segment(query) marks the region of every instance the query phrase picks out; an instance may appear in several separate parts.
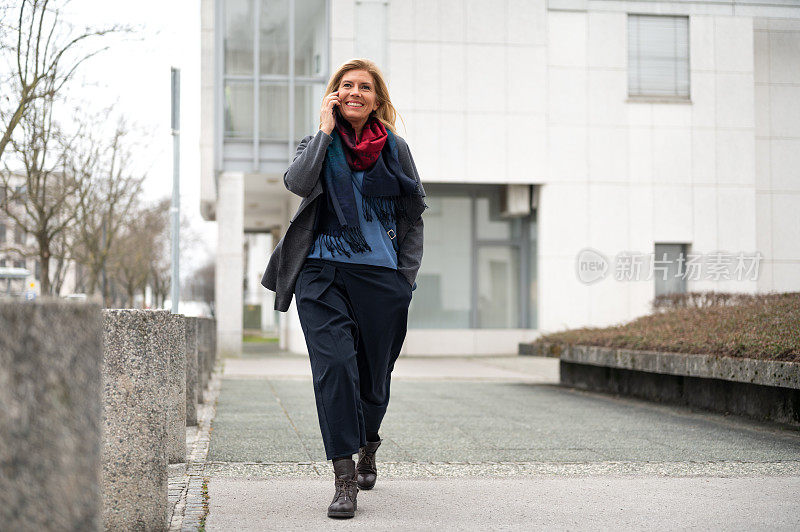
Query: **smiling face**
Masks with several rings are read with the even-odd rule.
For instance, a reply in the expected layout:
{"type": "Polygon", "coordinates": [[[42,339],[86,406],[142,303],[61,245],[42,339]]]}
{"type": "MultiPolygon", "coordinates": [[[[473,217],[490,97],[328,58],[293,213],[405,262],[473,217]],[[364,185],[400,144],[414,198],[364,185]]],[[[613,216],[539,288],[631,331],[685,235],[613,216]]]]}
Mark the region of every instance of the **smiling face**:
{"type": "Polygon", "coordinates": [[[340,107],[343,117],[351,123],[356,131],[360,131],[372,111],[377,110],[379,106],[373,78],[367,70],[350,70],[344,74],[338,88],[341,105],[340,107]]]}

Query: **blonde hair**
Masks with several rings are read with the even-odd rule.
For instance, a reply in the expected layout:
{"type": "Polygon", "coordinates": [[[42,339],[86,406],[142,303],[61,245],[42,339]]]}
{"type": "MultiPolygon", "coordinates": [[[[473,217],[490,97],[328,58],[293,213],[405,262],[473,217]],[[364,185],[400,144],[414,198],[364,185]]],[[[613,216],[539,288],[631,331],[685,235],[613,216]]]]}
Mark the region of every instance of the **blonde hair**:
{"type": "MultiPolygon", "coordinates": [[[[365,70],[372,76],[379,106],[374,112],[378,120],[388,129],[397,134],[395,127],[396,118],[399,114],[393,105],[389,96],[388,87],[380,70],[374,62],[365,58],[353,58],[342,64],[331,77],[329,81],[323,98],[337,90],[345,73],[354,70],[365,70]]],[[[402,122],[405,128],[405,123],[400,116],[402,122]]],[[[320,119],[320,127],[323,125],[320,119]]]]}

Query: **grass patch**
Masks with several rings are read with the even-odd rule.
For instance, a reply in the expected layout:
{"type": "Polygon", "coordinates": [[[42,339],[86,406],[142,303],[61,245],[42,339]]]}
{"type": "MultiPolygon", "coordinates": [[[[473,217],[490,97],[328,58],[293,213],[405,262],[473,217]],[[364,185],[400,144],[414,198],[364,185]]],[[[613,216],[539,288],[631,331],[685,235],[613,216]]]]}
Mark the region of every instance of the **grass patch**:
{"type": "Polygon", "coordinates": [[[757,294],[728,294],[709,292],[694,292],[658,298],[654,301],[654,313],[621,325],[603,328],[580,328],[544,335],[533,343],[548,342],[670,352],[690,353],[794,362],[800,362],[800,292],[757,294]]]}
{"type": "Polygon", "coordinates": [[[258,335],[248,335],[246,333],[243,337],[243,343],[277,343],[279,339],[276,337],[266,337],[258,335]]]}

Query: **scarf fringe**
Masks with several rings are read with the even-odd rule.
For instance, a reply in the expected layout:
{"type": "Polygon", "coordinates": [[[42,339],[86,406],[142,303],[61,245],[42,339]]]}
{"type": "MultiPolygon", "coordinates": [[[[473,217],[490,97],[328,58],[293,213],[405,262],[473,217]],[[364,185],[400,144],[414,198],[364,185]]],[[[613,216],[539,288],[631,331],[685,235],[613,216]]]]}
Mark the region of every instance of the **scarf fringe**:
{"type": "Polygon", "coordinates": [[[402,196],[362,196],[362,213],[366,221],[373,221],[372,211],[374,211],[383,227],[388,230],[392,223],[396,224],[399,218],[411,223],[409,216],[406,202],[402,200],[402,196]]]}
{"type": "MultiPolygon", "coordinates": [[[[358,253],[372,251],[370,247],[359,227],[344,227],[340,230],[335,232],[323,232],[319,233],[319,237],[332,256],[336,256],[336,251],[351,258],[351,253],[346,249],[358,253]]],[[[313,252],[315,248],[316,240],[313,243],[310,251],[313,252]]]]}

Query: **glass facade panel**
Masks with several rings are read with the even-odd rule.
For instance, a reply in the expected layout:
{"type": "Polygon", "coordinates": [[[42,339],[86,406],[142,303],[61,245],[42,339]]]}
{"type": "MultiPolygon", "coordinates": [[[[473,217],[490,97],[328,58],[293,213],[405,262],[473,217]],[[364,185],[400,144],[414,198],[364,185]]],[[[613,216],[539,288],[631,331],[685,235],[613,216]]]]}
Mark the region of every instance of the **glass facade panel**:
{"type": "Polygon", "coordinates": [[[225,9],[224,63],[226,74],[235,75],[245,75],[253,73],[254,59],[254,6],[252,0],[228,0],[224,1],[225,9]]]}
{"type": "Polygon", "coordinates": [[[533,329],[538,329],[538,230],[538,226],[535,214],[531,218],[528,230],[528,251],[529,259],[528,263],[529,267],[528,284],[529,299],[528,312],[528,320],[527,327],[533,329]]]}
{"type": "Polygon", "coordinates": [[[289,117],[288,108],[288,85],[267,85],[261,84],[259,92],[259,130],[261,140],[286,140],[289,134],[288,127],[288,121],[289,117]]]}
{"type": "Polygon", "coordinates": [[[264,153],[274,153],[274,147],[264,148],[269,143],[288,142],[293,148],[300,139],[319,130],[319,114],[329,67],[327,58],[329,53],[328,4],[325,0],[222,0],[219,11],[220,41],[216,44],[223,57],[215,57],[224,64],[219,77],[215,78],[215,86],[221,93],[222,118],[219,129],[214,132],[218,143],[214,150],[221,150],[220,169],[242,169],[249,166],[254,171],[260,171],[272,164],[271,155],[264,159],[264,153]],[[289,107],[290,65],[294,65],[294,106],[289,107]],[[294,9],[294,49],[290,55],[290,16],[294,9]],[[248,147],[242,141],[251,140],[258,139],[248,147]],[[294,139],[289,139],[292,128],[294,139]]]}
{"type": "Polygon", "coordinates": [[[324,60],[324,52],[327,48],[324,43],[326,17],[325,0],[295,0],[295,16],[297,21],[303,21],[302,24],[298,24],[295,30],[295,76],[320,76],[325,69],[324,60]]]}
{"type": "Polygon", "coordinates": [[[499,189],[494,193],[489,195],[476,198],[477,234],[477,239],[494,239],[503,240],[516,239],[520,237],[522,219],[518,217],[510,218],[504,218],[500,217],[500,194],[503,190],[499,189]]]}
{"type": "MultiPolygon", "coordinates": [[[[260,85],[259,114],[260,118],[259,129],[261,140],[278,140],[285,141],[289,136],[288,125],[289,116],[288,85],[282,84],[265,84],[260,85]]],[[[324,87],[319,84],[309,85],[295,85],[295,114],[295,135],[297,140],[307,135],[315,133],[319,128],[319,108],[323,97],[324,87]]]]}
{"type": "Polygon", "coordinates": [[[325,86],[321,84],[312,84],[308,85],[296,85],[295,90],[295,136],[298,141],[307,135],[316,133],[319,129],[320,109],[325,89],[325,86]]]}
{"type": "Polygon", "coordinates": [[[519,328],[519,306],[521,290],[519,284],[519,251],[517,247],[498,245],[480,245],[477,251],[478,298],[477,302],[478,318],[477,328],[519,328]]]}
{"type": "Polygon", "coordinates": [[[425,212],[425,250],[409,312],[409,328],[537,328],[536,239],[535,215],[503,220],[491,215],[493,201],[499,201],[501,187],[480,185],[474,187],[431,184],[426,188],[428,208],[425,212]]]}
{"type": "MultiPolygon", "coordinates": [[[[289,0],[260,0],[259,42],[260,54],[259,52],[260,75],[288,75],[289,67],[289,0]]],[[[303,27],[307,22],[303,19],[295,19],[298,21],[297,28],[303,27]]]]}
{"type": "Polygon", "coordinates": [[[253,138],[253,87],[252,83],[235,83],[229,82],[225,84],[224,93],[224,117],[225,137],[230,138],[253,138]]]}
{"type": "Polygon", "coordinates": [[[472,263],[471,212],[471,197],[437,196],[428,194],[425,199],[429,207],[424,213],[425,233],[425,249],[422,264],[417,277],[418,288],[414,290],[409,311],[409,327],[422,328],[470,328],[472,263]]]}

